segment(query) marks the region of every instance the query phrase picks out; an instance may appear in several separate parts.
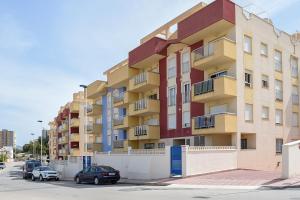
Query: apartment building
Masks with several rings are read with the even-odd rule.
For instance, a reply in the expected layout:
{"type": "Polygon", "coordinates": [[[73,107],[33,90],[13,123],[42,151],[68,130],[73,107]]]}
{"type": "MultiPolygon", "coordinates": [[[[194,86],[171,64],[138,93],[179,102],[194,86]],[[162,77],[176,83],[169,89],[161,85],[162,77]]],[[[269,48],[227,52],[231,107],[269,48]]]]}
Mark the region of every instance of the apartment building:
{"type": "Polygon", "coordinates": [[[299,120],[299,77],[300,33],[289,34],[276,28],[270,19],[263,19],[245,10],[229,0],[217,0],[208,5],[201,3],[193,7],[141,39],[139,46],[129,52],[128,58],[104,72],[107,77],[107,82],[97,81],[88,86],[90,92],[87,99],[95,104],[101,99],[102,108],[94,116],[101,117],[102,125],[102,151],[125,151],[130,147],[134,149],[150,149],[178,145],[203,146],[223,146],[237,149],[238,156],[237,161],[239,168],[271,170],[281,169],[281,147],[283,143],[300,139],[299,120]]]}
{"type": "Polygon", "coordinates": [[[56,123],[53,121],[49,122],[48,124],[50,128],[48,132],[49,136],[48,146],[49,148],[49,156],[50,160],[53,160],[58,159],[58,151],[57,146],[58,148],[57,137],[57,133],[56,129],[57,131],[56,123]]]}
{"type": "Polygon", "coordinates": [[[2,129],[1,131],[0,129],[0,149],[4,147],[11,147],[15,148],[16,146],[16,137],[14,131],[10,131],[6,129],[2,129]]]}

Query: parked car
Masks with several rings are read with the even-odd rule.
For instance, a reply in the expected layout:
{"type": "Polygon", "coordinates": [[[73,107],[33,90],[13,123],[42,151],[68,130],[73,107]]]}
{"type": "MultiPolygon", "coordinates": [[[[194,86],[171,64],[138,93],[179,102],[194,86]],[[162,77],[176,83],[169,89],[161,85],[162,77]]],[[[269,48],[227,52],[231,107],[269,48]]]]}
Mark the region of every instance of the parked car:
{"type": "Polygon", "coordinates": [[[3,170],[6,166],[4,162],[0,162],[0,169],[3,170]]]}
{"type": "Polygon", "coordinates": [[[79,172],[78,172],[74,178],[74,181],[78,184],[83,183],[81,182],[89,183],[93,183],[97,185],[100,184],[108,182],[109,183],[116,184],[120,179],[120,175],[119,171],[109,166],[91,166],[93,167],[86,168],[86,169],[79,172]]]}
{"type": "Polygon", "coordinates": [[[36,167],[37,167],[41,166],[41,162],[37,160],[29,160],[27,161],[26,161],[23,167],[23,179],[31,178],[33,169],[36,167]]]}
{"type": "Polygon", "coordinates": [[[34,181],[38,178],[40,181],[49,180],[54,180],[58,181],[59,179],[59,173],[55,170],[47,166],[38,166],[40,167],[35,167],[32,172],[32,176],[31,177],[32,181],[34,181]]]}

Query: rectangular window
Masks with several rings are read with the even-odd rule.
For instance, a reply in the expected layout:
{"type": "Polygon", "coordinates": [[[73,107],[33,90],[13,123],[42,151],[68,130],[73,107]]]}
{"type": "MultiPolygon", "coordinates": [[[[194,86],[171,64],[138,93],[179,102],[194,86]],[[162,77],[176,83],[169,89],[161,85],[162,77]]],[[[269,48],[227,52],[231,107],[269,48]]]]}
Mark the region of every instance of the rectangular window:
{"type": "Polygon", "coordinates": [[[168,117],[168,129],[176,129],[176,115],[174,114],[169,114],[168,117]]]}
{"type": "Polygon", "coordinates": [[[194,146],[205,146],[205,136],[194,136],[194,146]]]}
{"type": "Polygon", "coordinates": [[[175,106],[176,104],[176,88],[174,87],[170,87],[172,88],[169,88],[168,94],[169,106],[175,106]]]}
{"type": "Polygon", "coordinates": [[[227,104],[225,104],[221,105],[211,106],[209,109],[211,115],[215,114],[226,113],[227,111],[227,104]]]}
{"type": "Polygon", "coordinates": [[[290,61],[291,67],[291,73],[292,77],[297,78],[298,76],[298,59],[292,56],[290,61]]]}
{"type": "Polygon", "coordinates": [[[276,50],[275,49],[274,55],[274,59],[275,71],[281,72],[282,70],[282,53],[280,51],[276,50]]]}
{"type": "Polygon", "coordinates": [[[276,153],[281,154],[282,152],[283,139],[279,138],[276,138],[276,153]]]}
{"type": "Polygon", "coordinates": [[[158,148],[165,148],[165,143],[158,143],[158,148]]]}
{"type": "Polygon", "coordinates": [[[174,56],[175,57],[171,57],[167,60],[167,64],[168,65],[167,67],[168,71],[167,75],[168,73],[168,79],[175,77],[176,77],[176,57],[174,56]]]}
{"type": "Polygon", "coordinates": [[[252,52],[252,38],[250,37],[245,35],[244,38],[244,52],[251,54],[252,52]]]}
{"type": "Polygon", "coordinates": [[[262,88],[266,88],[266,90],[269,86],[269,80],[267,79],[269,79],[267,75],[262,75],[262,88]]]}
{"type": "Polygon", "coordinates": [[[155,143],[145,143],[144,145],[144,149],[154,149],[155,147],[155,143]]]}
{"type": "Polygon", "coordinates": [[[292,114],[292,126],[294,127],[298,127],[298,113],[294,112],[292,114]]]}
{"type": "Polygon", "coordinates": [[[181,56],[182,62],[181,61],[182,68],[182,74],[184,73],[188,73],[190,70],[190,52],[186,51],[182,53],[182,58],[181,56]]]}
{"type": "Polygon", "coordinates": [[[183,128],[191,127],[190,126],[190,112],[188,111],[184,112],[183,113],[183,128]]]}
{"type": "Polygon", "coordinates": [[[261,43],[261,47],[260,54],[264,56],[268,56],[268,48],[267,44],[263,43],[261,43]]]}
{"type": "Polygon", "coordinates": [[[262,109],[262,117],[261,115],[262,119],[267,120],[269,119],[269,107],[265,106],[263,106],[262,109]]]}
{"type": "Polygon", "coordinates": [[[282,125],[283,123],[283,114],[282,110],[278,109],[276,109],[275,114],[275,124],[278,125],[282,125]]]}
{"type": "Polygon", "coordinates": [[[247,139],[243,138],[245,139],[241,139],[241,149],[247,149],[247,139]]]}
{"type": "Polygon", "coordinates": [[[244,116],[245,114],[244,118],[245,116],[245,121],[253,121],[253,105],[251,104],[246,104],[245,107],[245,113],[244,116]]]}
{"type": "Polygon", "coordinates": [[[246,72],[245,73],[245,86],[248,87],[252,87],[252,72],[248,71],[246,72]]]}
{"type": "Polygon", "coordinates": [[[283,86],[282,81],[278,80],[275,80],[275,100],[280,101],[284,100],[283,99],[283,86]]]}
{"type": "Polygon", "coordinates": [[[294,105],[298,105],[299,103],[299,102],[298,87],[296,86],[292,86],[292,104],[294,105]]]}
{"type": "Polygon", "coordinates": [[[183,103],[189,103],[190,101],[190,83],[184,83],[183,86],[182,93],[183,103]]]}

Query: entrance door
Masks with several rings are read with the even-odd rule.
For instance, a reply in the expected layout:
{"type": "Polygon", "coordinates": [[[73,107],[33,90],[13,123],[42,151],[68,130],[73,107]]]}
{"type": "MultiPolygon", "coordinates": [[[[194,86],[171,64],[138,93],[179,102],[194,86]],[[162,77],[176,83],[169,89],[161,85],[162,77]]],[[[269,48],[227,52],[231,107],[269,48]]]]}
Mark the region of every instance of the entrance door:
{"type": "Polygon", "coordinates": [[[91,156],[87,156],[87,158],[86,160],[86,156],[81,157],[83,158],[83,168],[84,170],[87,166],[87,168],[91,167],[91,156]],[[86,161],[87,161],[87,165],[86,166],[86,161]]]}
{"type": "Polygon", "coordinates": [[[171,149],[171,175],[174,176],[182,175],[182,151],[181,146],[172,146],[171,149]]]}

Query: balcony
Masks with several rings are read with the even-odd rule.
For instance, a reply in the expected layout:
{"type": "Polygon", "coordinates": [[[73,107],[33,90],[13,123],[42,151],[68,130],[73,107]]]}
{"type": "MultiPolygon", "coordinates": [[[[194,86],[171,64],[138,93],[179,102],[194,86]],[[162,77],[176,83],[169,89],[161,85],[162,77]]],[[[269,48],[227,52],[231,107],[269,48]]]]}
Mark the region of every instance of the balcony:
{"type": "Polygon", "coordinates": [[[141,99],[137,101],[136,102],[129,105],[129,116],[143,116],[147,115],[156,114],[160,112],[160,104],[159,100],[147,99],[141,99]]]}
{"type": "Polygon", "coordinates": [[[89,85],[88,84],[87,91],[87,98],[92,99],[100,98],[103,93],[105,93],[107,87],[107,83],[104,81],[96,80],[98,81],[95,81],[89,85]]]}
{"type": "Polygon", "coordinates": [[[160,138],[160,127],[158,126],[145,125],[141,125],[130,129],[129,132],[129,136],[128,140],[155,140],[160,138]]]}
{"type": "Polygon", "coordinates": [[[134,117],[125,116],[121,116],[118,118],[113,120],[113,123],[114,129],[122,129],[132,127],[138,125],[138,118],[134,117]]]}
{"type": "Polygon", "coordinates": [[[70,142],[79,142],[80,141],[80,137],[79,134],[71,134],[70,137],[70,142]]]}
{"type": "Polygon", "coordinates": [[[124,149],[128,148],[128,141],[126,140],[117,140],[113,141],[113,148],[116,149],[124,149]]]}
{"type": "Polygon", "coordinates": [[[209,80],[197,83],[194,84],[192,90],[192,101],[194,102],[205,103],[205,102],[228,98],[235,97],[237,96],[236,89],[237,88],[236,81],[233,77],[224,76],[213,79],[209,79],[209,80]]]}
{"type": "Polygon", "coordinates": [[[125,61],[121,63],[114,67],[114,69],[107,72],[107,74],[108,86],[111,87],[116,88],[126,85],[127,81],[133,76],[137,74],[138,74],[138,70],[133,68],[128,67],[127,61],[126,63],[125,61]]]}
{"type": "Polygon", "coordinates": [[[129,84],[129,91],[134,92],[142,92],[151,90],[159,87],[160,83],[160,78],[158,73],[150,72],[144,72],[137,75],[130,79],[129,84]]]}
{"type": "Polygon", "coordinates": [[[80,105],[79,107],[80,103],[78,102],[72,102],[70,105],[70,112],[73,113],[79,113],[79,109],[80,105]]]}
{"type": "Polygon", "coordinates": [[[94,151],[101,152],[102,150],[102,144],[91,143],[87,143],[86,145],[87,147],[87,151],[90,152],[96,152],[94,151]]]}
{"type": "Polygon", "coordinates": [[[72,120],[71,118],[70,125],[71,129],[73,127],[79,127],[79,123],[80,123],[78,118],[73,118],[72,120]]]}
{"type": "Polygon", "coordinates": [[[87,115],[89,116],[93,116],[100,115],[102,110],[102,106],[98,104],[91,104],[93,105],[88,105],[87,108],[87,115]]]}
{"type": "Polygon", "coordinates": [[[59,137],[58,142],[60,144],[64,144],[68,143],[67,137],[64,136],[60,138],[59,137]]]}
{"type": "Polygon", "coordinates": [[[86,126],[86,133],[89,134],[100,135],[101,133],[101,128],[102,126],[98,124],[92,123],[94,124],[90,124],[86,126]]]}
{"type": "Polygon", "coordinates": [[[138,99],[138,94],[129,92],[122,92],[121,94],[120,92],[118,96],[114,96],[113,99],[114,103],[114,107],[126,106],[127,105],[131,102],[137,101],[138,99]]]}
{"type": "Polygon", "coordinates": [[[229,133],[233,133],[237,131],[237,119],[236,114],[228,113],[219,113],[221,114],[216,114],[203,116],[199,116],[192,119],[192,133],[193,135],[202,134],[212,134],[229,133]]]}
{"type": "Polygon", "coordinates": [[[79,141],[73,141],[75,142],[70,142],[70,149],[79,149],[79,141]]]}
{"type": "Polygon", "coordinates": [[[192,52],[193,62],[193,67],[199,70],[206,70],[211,67],[215,67],[221,65],[223,65],[227,63],[232,62],[236,60],[236,46],[235,41],[233,41],[227,38],[222,38],[208,44],[208,45],[200,47],[192,52]]]}
{"type": "Polygon", "coordinates": [[[70,149],[70,155],[73,156],[81,156],[80,151],[79,149],[70,149]]]}

